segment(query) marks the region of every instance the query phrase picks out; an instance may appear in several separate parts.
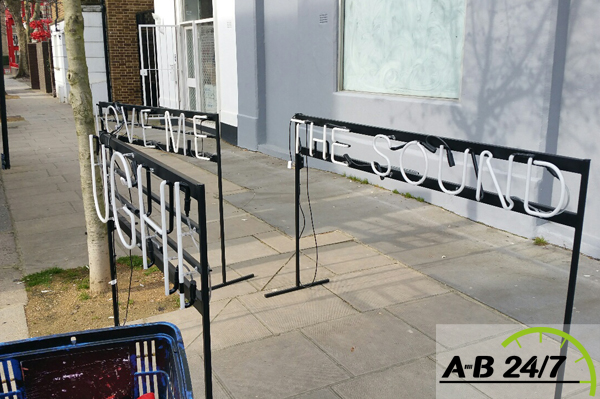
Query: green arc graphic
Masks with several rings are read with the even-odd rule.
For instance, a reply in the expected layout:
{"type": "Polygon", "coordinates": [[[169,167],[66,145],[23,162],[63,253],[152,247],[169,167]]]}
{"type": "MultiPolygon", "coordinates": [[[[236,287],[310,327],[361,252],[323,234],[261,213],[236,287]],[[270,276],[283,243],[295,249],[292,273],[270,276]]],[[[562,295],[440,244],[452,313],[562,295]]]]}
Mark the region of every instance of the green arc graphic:
{"type": "Polygon", "coordinates": [[[590,381],[579,381],[582,383],[591,383],[590,392],[590,396],[595,396],[596,386],[596,372],[591,357],[585,348],[580,342],[570,335],[561,330],[549,327],[531,327],[533,328],[528,328],[513,334],[503,341],[502,346],[506,348],[510,343],[516,341],[520,348],[521,346],[517,339],[526,335],[538,333],[540,334],[540,343],[541,341],[541,334],[550,334],[558,336],[571,343],[572,343],[583,356],[582,358],[576,361],[577,362],[582,359],[585,359],[590,373],[590,381]]]}

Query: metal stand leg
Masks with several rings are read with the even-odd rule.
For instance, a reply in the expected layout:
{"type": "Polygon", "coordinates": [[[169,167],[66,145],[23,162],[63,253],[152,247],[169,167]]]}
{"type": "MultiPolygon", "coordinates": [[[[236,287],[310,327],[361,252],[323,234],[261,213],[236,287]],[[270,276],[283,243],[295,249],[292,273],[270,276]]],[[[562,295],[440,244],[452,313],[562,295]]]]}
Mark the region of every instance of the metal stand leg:
{"type": "MultiPolygon", "coordinates": [[[[211,290],[209,278],[208,253],[207,237],[206,228],[202,228],[199,232],[201,279],[202,322],[203,328],[203,342],[204,364],[205,392],[205,399],[213,399],[212,382],[212,368],[211,345],[210,322],[210,290],[211,290]]],[[[199,186],[200,194],[198,200],[198,209],[199,217],[204,219],[199,222],[206,227],[206,210],[204,186],[199,186]]]]}
{"type": "Polygon", "coordinates": [[[295,241],[296,247],[295,251],[296,271],[296,286],[279,291],[266,293],[264,297],[268,298],[314,286],[321,285],[330,281],[329,279],[319,280],[305,285],[301,284],[300,275],[300,199],[300,190],[301,186],[300,175],[300,170],[304,167],[304,163],[302,155],[296,153],[295,160],[295,241]]]}
{"type": "Polygon", "coordinates": [[[218,185],[219,204],[220,224],[221,246],[222,277],[222,283],[216,284],[212,286],[213,290],[217,289],[249,279],[254,277],[254,274],[250,274],[239,278],[228,281],[227,278],[226,264],[225,245],[224,220],[223,187],[222,189],[222,174],[221,151],[221,144],[220,121],[217,120],[215,129],[216,133],[217,161],[218,185]]]}
{"type": "MultiPolygon", "coordinates": [[[[583,229],[584,215],[589,177],[589,170],[590,162],[588,159],[586,170],[582,171],[577,213],[578,217],[577,223],[575,230],[570,270],[563,326],[563,331],[568,334],[570,333],[574,303],[576,287],[578,268],[583,229]]],[[[555,399],[560,399],[562,396],[563,383],[556,384],[555,395],[555,399]]],[[[557,381],[564,381],[565,367],[564,362],[559,371],[557,377],[557,381]]],[[[567,356],[568,348],[568,344],[561,346],[560,356],[567,356]]]]}
{"type": "Polygon", "coordinates": [[[107,221],[108,241],[108,245],[110,261],[110,268],[111,280],[115,283],[111,284],[112,288],[113,315],[114,319],[114,326],[116,327],[120,325],[119,317],[118,298],[117,300],[118,292],[117,280],[116,261],[116,254],[115,249],[113,245],[113,236],[115,228],[113,219],[107,221]]]}

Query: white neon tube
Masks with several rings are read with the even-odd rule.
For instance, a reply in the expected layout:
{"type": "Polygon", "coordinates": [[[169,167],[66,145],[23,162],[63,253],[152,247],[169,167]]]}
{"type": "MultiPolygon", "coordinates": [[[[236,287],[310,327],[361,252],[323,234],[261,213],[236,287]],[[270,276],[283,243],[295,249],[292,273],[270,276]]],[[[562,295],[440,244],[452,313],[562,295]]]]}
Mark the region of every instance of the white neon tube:
{"type": "Polygon", "coordinates": [[[512,173],[514,157],[515,157],[514,154],[511,154],[508,159],[508,167],[507,174],[506,191],[505,198],[508,205],[509,206],[505,209],[511,210],[514,206],[514,202],[511,197],[510,194],[512,182],[512,173]]]}
{"type": "Polygon", "coordinates": [[[165,131],[166,151],[169,152],[170,150],[170,145],[171,143],[169,139],[169,133],[173,142],[173,147],[174,145],[173,130],[170,112],[169,111],[165,111],[164,115],[165,123],[165,131]]]}
{"type": "Polygon", "coordinates": [[[124,123],[129,143],[133,143],[133,135],[135,120],[135,107],[132,111],[131,128],[131,132],[130,130],[127,121],[124,107],[122,105],[121,107],[121,111],[123,119],[123,123],[124,123]]]}
{"type": "MultiPolygon", "coordinates": [[[[131,234],[131,243],[126,241],[121,228],[118,216],[118,210],[116,205],[115,170],[116,159],[119,158],[119,159],[123,165],[123,170],[126,176],[125,183],[128,188],[132,188],[131,172],[129,166],[124,157],[121,153],[115,151],[111,157],[110,168],[111,193],[112,207],[115,226],[118,234],[123,245],[128,249],[133,249],[136,245],[136,234],[131,234]]],[[[129,217],[131,229],[135,229],[135,215],[125,206],[119,208],[129,217]]]]}
{"type": "Polygon", "coordinates": [[[99,107],[95,105],[94,110],[95,124],[96,130],[96,134],[98,135],[100,131],[100,125],[99,118],[100,120],[99,113],[99,107]]]}
{"type": "Polygon", "coordinates": [[[309,147],[309,152],[310,156],[313,156],[313,151],[314,143],[322,143],[322,154],[323,159],[326,159],[327,146],[326,145],[325,126],[323,129],[323,135],[322,139],[318,139],[314,138],[314,123],[310,121],[309,134],[309,143],[311,144],[307,144],[309,147]]]}
{"type": "Polygon", "coordinates": [[[293,118],[290,120],[295,123],[295,154],[299,154],[300,149],[300,145],[299,126],[300,124],[304,124],[307,122],[293,118]]]}
{"type": "Polygon", "coordinates": [[[179,147],[179,143],[180,133],[182,134],[183,148],[183,152],[185,156],[186,152],[186,133],[185,118],[185,114],[181,113],[178,120],[177,142],[177,149],[174,148],[175,152],[178,152],[179,147]]]}
{"type": "Polygon", "coordinates": [[[166,214],[165,189],[167,182],[163,180],[160,186],[160,196],[161,218],[161,222],[162,228],[160,232],[162,239],[163,265],[165,296],[169,296],[169,269],[168,244],[166,214]]]}
{"type": "Polygon", "coordinates": [[[399,158],[399,164],[401,173],[406,182],[412,185],[419,185],[424,182],[427,177],[428,169],[428,160],[426,151],[423,145],[419,143],[419,142],[415,140],[407,143],[401,150],[399,158]],[[421,151],[425,160],[425,170],[421,179],[417,181],[413,181],[409,179],[404,170],[403,164],[402,160],[406,149],[412,145],[416,145],[421,151]]]}
{"type": "Polygon", "coordinates": [[[383,135],[378,133],[373,139],[372,145],[375,152],[382,156],[384,158],[387,165],[387,169],[385,173],[380,172],[376,169],[375,165],[375,161],[371,161],[371,166],[374,173],[381,177],[385,177],[389,175],[392,168],[390,160],[386,155],[379,151],[376,145],[377,139],[383,138],[387,143],[389,150],[391,147],[391,142],[388,136],[383,135]]]}
{"type": "Polygon", "coordinates": [[[146,239],[147,241],[145,221],[146,217],[145,213],[143,193],[142,178],[143,165],[138,165],[136,173],[137,175],[137,180],[139,215],[140,222],[141,244],[143,264],[143,269],[148,269],[147,258],[147,248],[146,239]]]}
{"type": "Polygon", "coordinates": [[[463,165],[462,176],[462,180],[461,184],[459,188],[453,191],[446,189],[443,183],[442,176],[442,166],[443,160],[444,146],[440,144],[439,151],[438,179],[439,188],[445,193],[451,195],[456,195],[463,191],[466,184],[467,167],[468,157],[470,150],[466,149],[464,153],[463,165]]]}
{"type": "Polygon", "coordinates": [[[195,147],[195,152],[196,158],[204,160],[210,160],[210,158],[202,156],[199,155],[198,146],[198,140],[200,137],[202,144],[202,150],[204,147],[204,138],[207,138],[208,136],[204,134],[198,133],[197,128],[197,123],[207,119],[206,116],[200,115],[195,115],[192,120],[193,124],[194,143],[195,147]]]}
{"type": "Polygon", "coordinates": [[[344,162],[336,161],[335,158],[335,148],[337,147],[344,148],[348,148],[351,146],[350,145],[342,143],[338,143],[335,139],[335,132],[337,131],[347,133],[351,132],[350,131],[349,129],[334,127],[332,130],[332,136],[331,155],[331,159],[333,163],[344,166],[348,166],[348,162],[344,162]]]}
{"type": "Polygon", "coordinates": [[[530,215],[544,218],[548,218],[554,216],[563,211],[567,204],[565,201],[565,197],[566,187],[562,173],[554,164],[544,161],[533,160],[530,156],[527,166],[526,189],[524,200],[524,210],[530,215]],[[559,201],[555,209],[549,212],[544,212],[532,210],[529,205],[529,200],[530,184],[532,164],[538,166],[551,168],[557,175],[561,185],[561,191],[559,201]]]}
{"type": "Polygon", "coordinates": [[[101,155],[101,163],[96,164],[94,152],[94,135],[90,135],[89,139],[92,182],[92,186],[95,208],[99,219],[102,223],[106,223],[109,218],[109,203],[107,179],[107,173],[106,150],[104,145],[101,145],[100,151],[101,155]],[[104,202],[104,213],[101,212],[97,195],[96,172],[96,166],[101,166],[101,173],[103,186],[102,186],[104,202]]]}
{"type": "Polygon", "coordinates": [[[477,185],[475,199],[478,201],[480,201],[482,197],[481,193],[482,189],[482,179],[485,166],[487,164],[488,171],[491,176],[498,196],[502,206],[505,209],[511,209],[509,204],[506,203],[505,198],[500,188],[496,177],[491,164],[491,159],[493,158],[493,154],[488,150],[484,150],[480,155],[480,162],[481,168],[480,168],[477,180],[477,185]]]}
{"type": "Polygon", "coordinates": [[[109,131],[108,116],[109,112],[107,112],[112,110],[112,112],[115,118],[115,131],[120,125],[119,117],[118,115],[118,111],[111,105],[107,106],[107,111],[105,115],[105,126],[107,130],[110,134],[111,132],[109,131]]]}
{"type": "Polygon", "coordinates": [[[178,275],[180,287],[180,309],[185,309],[185,297],[184,293],[182,289],[184,283],[184,279],[183,248],[183,237],[181,215],[180,188],[180,183],[176,182],[174,185],[175,195],[174,199],[175,203],[176,215],[177,242],[178,264],[178,275]]]}
{"type": "Polygon", "coordinates": [[[140,115],[139,117],[142,130],[143,143],[144,147],[150,148],[154,148],[156,146],[152,145],[148,145],[147,143],[146,134],[146,129],[149,128],[151,129],[152,127],[145,124],[148,120],[148,114],[150,111],[149,109],[145,109],[140,111],[140,115]]]}

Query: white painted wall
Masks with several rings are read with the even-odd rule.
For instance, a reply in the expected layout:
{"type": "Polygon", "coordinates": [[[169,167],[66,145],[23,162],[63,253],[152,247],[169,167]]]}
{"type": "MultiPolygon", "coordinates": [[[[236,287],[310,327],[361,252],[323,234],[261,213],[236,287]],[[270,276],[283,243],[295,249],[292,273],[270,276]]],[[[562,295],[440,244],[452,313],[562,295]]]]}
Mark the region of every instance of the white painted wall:
{"type": "MultiPolygon", "coordinates": [[[[220,0],[213,2],[215,23],[215,34],[217,74],[218,78],[218,107],[217,111],[220,115],[222,122],[237,128],[238,110],[238,90],[235,21],[235,0],[220,0]]],[[[157,37],[157,49],[160,68],[166,71],[161,72],[159,78],[163,81],[167,81],[174,85],[178,79],[170,72],[175,62],[175,55],[180,63],[184,60],[184,54],[180,54],[182,50],[173,43],[162,43],[159,37],[157,37]]],[[[173,25],[180,21],[180,2],[175,0],[154,0],[155,19],[156,25],[173,25]]],[[[161,106],[176,108],[180,107],[178,100],[173,97],[173,93],[180,93],[182,90],[167,90],[166,86],[161,85],[161,106]]]]}
{"type": "Polygon", "coordinates": [[[178,75],[177,62],[178,51],[176,39],[176,29],[174,26],[177,20],[176,16],[177,12],[174,0],[154,0],[154,16],[156,25],[165,25],[164,29],[157,29],[155,38],[159,73],[159,105],[164,107],[173,108],[180,108],[179,97],[180,91],[178,85],[179,77],[178,75]]]}
{"type": "MultiPolygon", "coordinates": [[[[94,104],[100,101],[108,101],[108,94],[104,53],[104,44],[102,20],[102,15],[100,7],[86,7],[83,12],[84,22],[84,39],[89,78],[94,104]]],[[[61,102],[68,102],[68,96],[70,91],[70,87],[67,80],[68,65],[66,53],[66,46],[64,34],[64,21],[56,25],[58,26],[51,25],[54,68],[57,96],[61,102]]]]}
{"type": "Polygon", "coordinates": [[[214,14],[216,22],[215,37],[217,59],[218,79],[218,111],[222,123],[237,127],[238,111],[238,89],[237,66],[236,29],[235,28],[235,0],[219,0],[214,2],[214,14]]]}

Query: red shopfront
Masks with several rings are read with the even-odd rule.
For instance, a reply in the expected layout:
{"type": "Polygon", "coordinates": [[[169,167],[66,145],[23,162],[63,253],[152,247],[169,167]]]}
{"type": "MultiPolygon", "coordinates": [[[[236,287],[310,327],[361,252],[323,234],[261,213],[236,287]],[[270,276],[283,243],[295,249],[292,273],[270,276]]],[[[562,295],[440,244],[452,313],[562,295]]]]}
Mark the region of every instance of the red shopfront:
{"type": "Polygon", "coordinates": [[[8,46],[9,64],[10,68],[18,68],[19,62],[19,50],[18,41],[16,33],[13,29],[14,25],[14,21],[12,16],[6,8],[5,13],[6,29],[8,46]]]}

